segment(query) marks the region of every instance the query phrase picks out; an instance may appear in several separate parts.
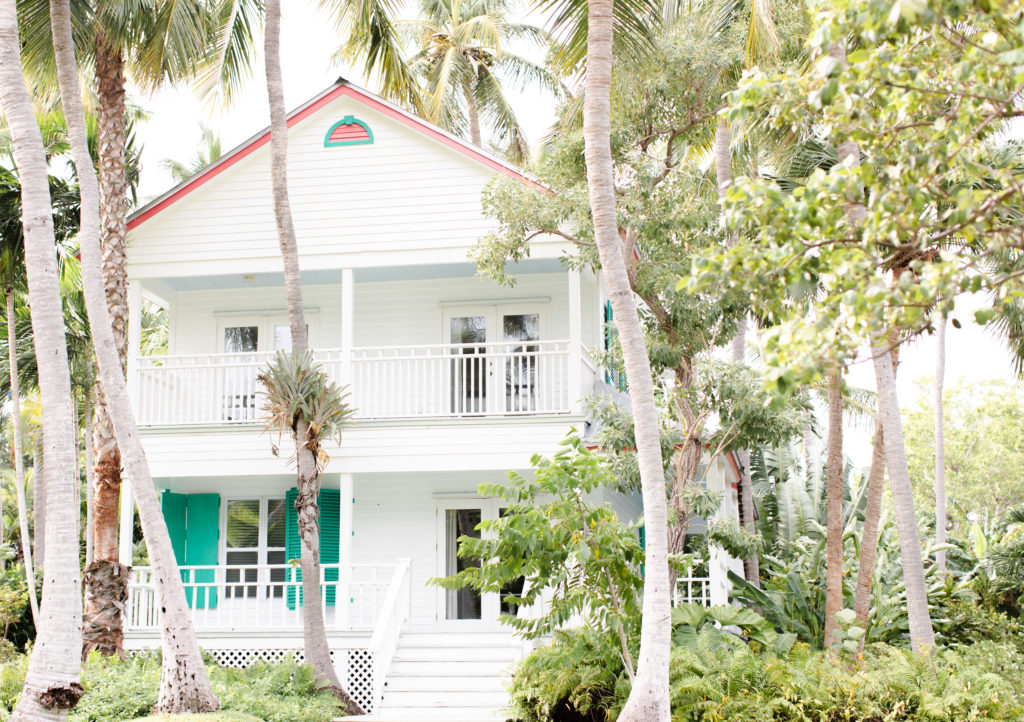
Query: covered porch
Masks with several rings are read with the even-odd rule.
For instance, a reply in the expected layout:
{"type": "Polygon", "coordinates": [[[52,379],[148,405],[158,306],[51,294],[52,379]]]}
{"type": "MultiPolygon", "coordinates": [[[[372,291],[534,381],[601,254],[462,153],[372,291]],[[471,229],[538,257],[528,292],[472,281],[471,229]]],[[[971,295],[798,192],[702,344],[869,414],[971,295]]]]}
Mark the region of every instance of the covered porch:
{"type": "MultiPolygon", "coordinates": [[[[358,420],[493,418],[579,414],[582,399],[590,394],[599,375],[590,352],[602,349],[604,316],[598,280],[590,273],[564,269],[558,261],[549,259],[516,263],[516,286],[504,287],[478,277],[471,263],[304,271],[302,277],[310,344],[331,379],[349,387],[358,420]]],[[[277,351],[291,347],[281,272],[133,279],[129,285],[129,383],[141,427],[254,424],[260,420],[257,375],[277,351]],[[143,354],[141,321],[143,298],[167,310],[167,353],[143,354]]]]}

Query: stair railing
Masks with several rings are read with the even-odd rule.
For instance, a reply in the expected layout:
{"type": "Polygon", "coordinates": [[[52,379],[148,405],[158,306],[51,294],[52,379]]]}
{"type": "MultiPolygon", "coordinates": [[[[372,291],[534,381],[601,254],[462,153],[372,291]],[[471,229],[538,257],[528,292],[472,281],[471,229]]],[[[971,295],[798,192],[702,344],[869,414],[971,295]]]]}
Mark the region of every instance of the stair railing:
{"type": "Polygon", "coordinates": [[[387,678],[396,652],[402,628],[409,617],[411,606],[411,584],[410,579],[411,559],[403,558],[398,560],[387,595],[377,620],[369,645],[373,661],[373,680],[372,697],[374,710],[380,707],[387,678]]]}

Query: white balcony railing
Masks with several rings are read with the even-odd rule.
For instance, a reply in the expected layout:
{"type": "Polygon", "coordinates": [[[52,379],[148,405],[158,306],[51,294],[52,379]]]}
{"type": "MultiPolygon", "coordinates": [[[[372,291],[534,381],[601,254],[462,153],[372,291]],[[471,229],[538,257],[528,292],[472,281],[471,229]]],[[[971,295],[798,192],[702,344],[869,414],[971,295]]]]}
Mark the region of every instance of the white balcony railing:
{"type": "MultiPolygon", "coordinates": [[[[301,586],[297,565],[235,565],[179,566],[195,629],[199,632],[302,632],[302,621],[301,586]]],[[[397,564],[356,564],[345,570],[338,564],[321,564],[322,605],[327,629],[331,631],[372,630],[377,623],[395,579],[397,564]],[[341,580],[343,570],[349,572],[341,580]]],[[[129,597],[125,612],[125,629],[129,632],[155,632],[159,630],[158,606],[150,567],[134,567],[129,584],[129,597]]]]}
{"type": "MultiPolygon", "coordinates": [[[[315,354],[333,380],[348,386],[359,419],[380,419],[542,415],[568,413],[576,399],[584,395],[582,388],[572,388],[580,377],[571,373],[571,364],[586,366],[585,355],[573,358],[568,341],[509,342],[375,347],[356,348],[347,353],[337,349],[318,350],[315,354]]],[[[138,424],[145,426],[201,424],[236,424],[257,422],[261,416],[259,373],[272,357],[272,353],[224,353],[220,354],[144,356],[136,359],[135,401],[138,424]]]]}
{"type": "Polygon", "coordinates": [[[686,574],[677,576],[672,602],[674,606],[690,603],[695,603],[705,606],[711,606],[711,593],[710,576],[692,576],[692,574],[686,574]]]}

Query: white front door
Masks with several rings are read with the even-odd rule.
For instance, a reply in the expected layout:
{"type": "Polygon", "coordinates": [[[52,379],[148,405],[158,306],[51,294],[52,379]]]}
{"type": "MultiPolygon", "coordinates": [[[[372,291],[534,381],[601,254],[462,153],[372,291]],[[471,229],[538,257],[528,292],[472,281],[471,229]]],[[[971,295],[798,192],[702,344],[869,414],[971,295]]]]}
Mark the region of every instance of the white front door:
{"type": "Polygon", "coordinates": [[[541,389],[541,357],[538,346],[528,343],[542,339],[542,313],[536,304],[520,306],[485,306],[448,309],[444,315],[444,342],[451,345],[449,411],[456,415],[475,415],[532,412],[536,410],[541,389]]]}
{"type": "MultiPolygon", "coordinates": [[[[465,569],[479,565],[478,561],[458,557],[459,537],[480,538],[483,532],[478,528],[481,522],[498,519],[504,512],[496,499],[467,498],[437,501],[437,543],[438,555],[437,564],[438,576],[452,576],[465,569]]],[[[448,628],[457,627],[481,630],[500,628],[499,617],[504,614],[515,614],[517,609],[506,600],[507,594],[517,595],[522,592],[523,584],[520,580],[504,587],[500,592],[479,593],[467,586],[457,589],[441,589],[437,614],[439,625],[448,628]]]]}

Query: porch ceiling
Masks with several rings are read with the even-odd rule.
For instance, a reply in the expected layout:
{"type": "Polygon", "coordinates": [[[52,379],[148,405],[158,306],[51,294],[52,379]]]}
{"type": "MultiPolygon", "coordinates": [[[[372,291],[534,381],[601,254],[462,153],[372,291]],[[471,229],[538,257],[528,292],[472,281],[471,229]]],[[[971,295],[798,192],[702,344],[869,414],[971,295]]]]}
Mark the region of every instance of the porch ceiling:
{"type": "MultiPolygon", "coordinates": [[[[475,264],[468,263],[457,263],[361,268],[354,270],[356,283],[392,281],[406,281],[448,278],[473,277],[477,273],[475,264]]],[[[180,277],[169,277],[160,279],[160,283],[176,292],[221,289],[263,287],[280,287],[284,285],[283,271],[275,273],[199,275],[180,277]]],[[[518,275],[560,272],[564,269],[559,259],[528,259],[521,262],[508,264],[509,274],[518,275]]],[[[341,269],[309,269],[301,272],[303,285],[322,285],[339,284],[341,280],[341,269]]]]}

